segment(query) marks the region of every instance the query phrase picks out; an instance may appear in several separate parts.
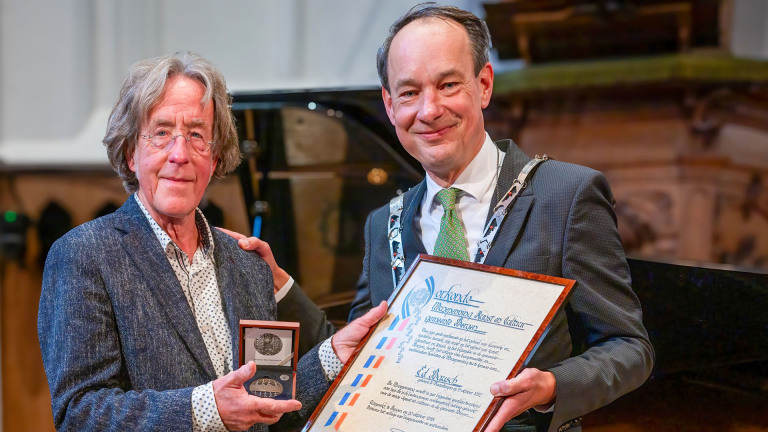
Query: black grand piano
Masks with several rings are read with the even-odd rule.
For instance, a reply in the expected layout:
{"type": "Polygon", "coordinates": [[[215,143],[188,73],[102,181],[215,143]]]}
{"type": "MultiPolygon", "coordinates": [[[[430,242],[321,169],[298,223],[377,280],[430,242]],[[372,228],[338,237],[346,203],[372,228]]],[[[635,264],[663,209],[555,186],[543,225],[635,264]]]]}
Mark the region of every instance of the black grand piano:
{"type": "MultiPolygon", "coordinates": [[[[421,180],[423,173],[419,165],[400,146],[384,112],[379,88],[331,89],[235,94],[233,104],[245,160],[239,172],[246,204],[254,232],[270,243],[278,261],[299,281],[311,297],[323,307],[337,324],[343,325],[363,257],[363,226],[368,212],[386,202],[399,190],[404,190],[421,180]]],[[[642,301],[645,323],[656,351],[657,359],[653,378],[682,377],[696,382],[768,396],[768,273],[711,265],[657,262],[635,257],[629,260],[634,288],[642,301]]]]}
{"type": "Polygon", "coordinates": [[[655,376],[680,373],[691,379],[714,385],[768,395],[768,274],[764,272],[750,271],[712,265],[700,266],[629,259],[634,290],[642,302],[645,323],[656,352],[655,376]]]}

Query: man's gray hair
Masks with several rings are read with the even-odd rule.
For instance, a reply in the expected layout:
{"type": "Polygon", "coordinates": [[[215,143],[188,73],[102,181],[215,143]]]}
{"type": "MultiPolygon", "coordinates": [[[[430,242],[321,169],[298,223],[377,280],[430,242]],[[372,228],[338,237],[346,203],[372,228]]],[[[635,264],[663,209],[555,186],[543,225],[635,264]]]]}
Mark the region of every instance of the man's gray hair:
{"type": "Polygon", "coordinates": [[[438,5],[433,2],[424,2],[413,7],[390,27],[387,37],[377,53],[377,64],[378,74],[382,85],[389,93],[390,89],[388,78],[388,59],[391,43],[396,34],[410,23],[421,19],[434,18],[453,21],[461,25],[466,30],[469,37],[469,41],[473,55],[474,71],[477,76],[489,60],[489,52],[491,45],[490,33],[485,22],[473,14],[453,6],[438,5]]]}
{"type": "Polygon", "coordinates": [[[118,99],[110,115],[103,143],[106,147],[110,163],[121,179],[126,190],[130,193],[138,191],[138,181],[134,172],[130,170],[128,162],[134,153],[143,122],[147,120],[150,112],[162,99],[167,81],[176,76],[183,76],[200,82],[206,89],[201,103],[213,102],[214,106],[212,157],[219,160],[214,173],[214,178],[222,178],[237,167],[241,158],[237,134],[231,109],[231,98],[227,90],[224,76],[213,63],[196,54],[188,52],[178,52],[172,55],[140,60],[131,66],[121,88],[118,99]]]}

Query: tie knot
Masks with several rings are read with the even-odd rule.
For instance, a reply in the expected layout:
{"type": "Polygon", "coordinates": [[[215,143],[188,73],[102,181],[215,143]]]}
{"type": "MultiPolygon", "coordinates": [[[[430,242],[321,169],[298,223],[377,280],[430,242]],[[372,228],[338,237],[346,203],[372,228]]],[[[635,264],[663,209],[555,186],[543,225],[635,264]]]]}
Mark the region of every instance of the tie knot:
{"type": "Polygon", "coordinates": [[[454,209],[457,197],[462,190],[455,188],[451,187],[453,188],[443,189],[435,195],[438,200],[439,200],[443,207],[446,212],[450,210],[454,209]]]}

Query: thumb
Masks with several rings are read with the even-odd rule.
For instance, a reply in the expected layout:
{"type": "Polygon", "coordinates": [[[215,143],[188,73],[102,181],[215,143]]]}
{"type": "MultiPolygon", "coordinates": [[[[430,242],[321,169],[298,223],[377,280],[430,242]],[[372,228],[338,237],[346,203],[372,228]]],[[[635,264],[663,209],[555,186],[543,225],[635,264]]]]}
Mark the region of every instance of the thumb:
{"type": "Polygon", "coordinates": [[[369,330],[372,327],[378,323],[386,313],[387,309],[387,305],[386,301],[382,301],[379,305],[372,309],[362,316],[349,323],[350,333],[348,333],[349,337],[352,337],[355,344],[360,341],[361,337],[365,335],[369,330]]]}
{"type": "Polygon", "coordinates": [[[253,361],[249,361],[249,362],[239,368],[231,374],[232,384],[239,386],[243,385],[243,384],[254,376],[257,368],[255,363],[253,361]]]}
{"type": "Polygon", "coordinates": [[[386,313],[387,307],[386,301],[382,301],[378,306],[370,310],[364,315],[356,319],[340,330],[332,337],[331,342],[332,347],[338,358],[344,363],[348,360],[355,347],[369,331],[371,327],[377,324],[386,313]]]}
{"type": "Polygon", "coordinates": [[[261,240],[257,238],[251,237],[244,237],[238,240],[238,244],[243,250],[250,251],[254,251],[261,256],[264,256],[263,245],[267,244],[261,240]]]}
{"type": "Polygon", "coordinates": [[[382,301],[379,305],[374,308],[370,310],[363,316],[359,318],[361,324],[364,326],[369,328],[379,322],[386,313],[387,309],[387,301],[382,301]]]}
{"type": "Polygon", "coordinates": [[[250,244],[250,243],[248,238],[243,237],[238,240],[238,244],[241,248],[245,250],[249,250],[250,244]]]}

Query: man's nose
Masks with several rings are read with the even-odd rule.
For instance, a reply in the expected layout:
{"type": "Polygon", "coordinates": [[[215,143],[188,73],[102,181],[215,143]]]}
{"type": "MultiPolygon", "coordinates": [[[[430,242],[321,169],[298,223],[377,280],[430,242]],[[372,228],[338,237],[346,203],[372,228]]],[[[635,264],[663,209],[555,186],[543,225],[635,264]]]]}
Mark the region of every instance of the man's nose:
{"type": "Polygon", "coordinates": [[[418,114],[420,120],[426,122],[430,122],[440,117],[442,113],[443,109],[440,96],[437,91],[427,90],[422,93],[421,103],[418,114]]]}
{"type": "Polygon", "coordinates": [[[180,163],[184,163],[189,160],[190,152],[186,137],[180,134],[172,137],[171,139],[169,156],[169,160],[173,162],[180,163]]]}

